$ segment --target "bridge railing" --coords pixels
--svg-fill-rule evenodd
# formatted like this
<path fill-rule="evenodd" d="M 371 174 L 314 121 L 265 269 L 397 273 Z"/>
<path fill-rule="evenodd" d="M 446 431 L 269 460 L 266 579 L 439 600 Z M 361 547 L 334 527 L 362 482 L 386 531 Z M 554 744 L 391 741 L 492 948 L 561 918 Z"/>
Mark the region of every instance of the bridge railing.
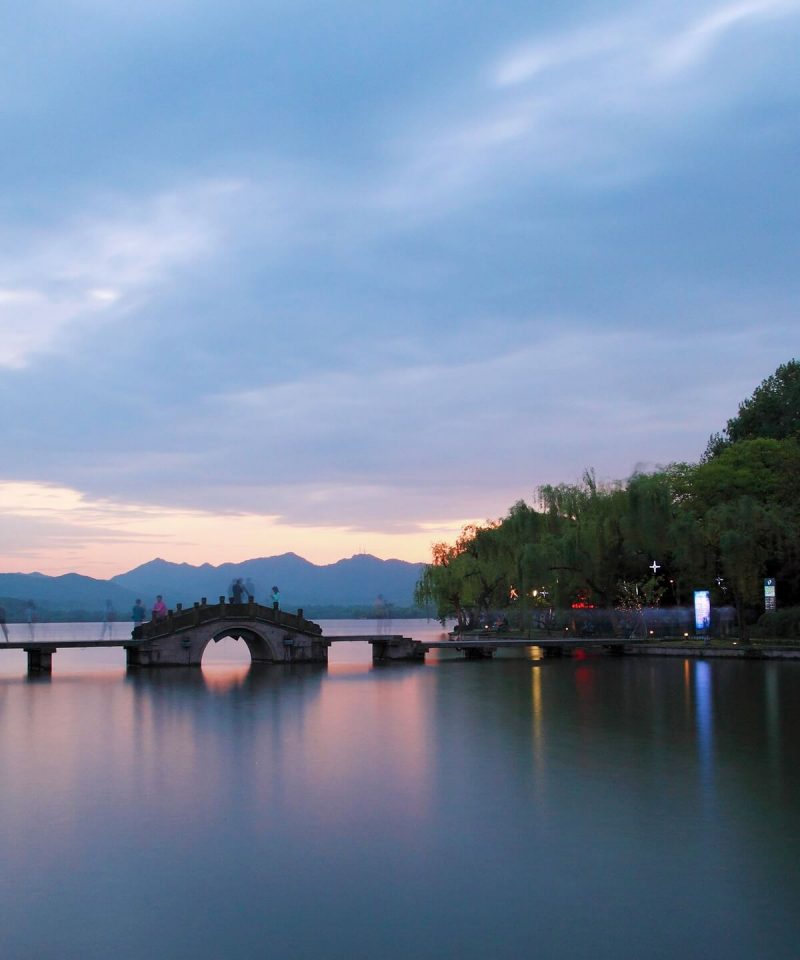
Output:
<path fill-rule="evenodd" d="M 255 602 L 237 603 L 227 602 L 224 597 L 220 597 L 220 602 L 216 604 L 209 604 L 203 601 L 195 602 L 193 607 L 184 609 L 180 603 L 175 610 L 170 610 L 166 617 L 145 622 L 133 629 L 132 634 L 133 639 L 149 639 L 189 629 L 199 625 L 217 620 L 237 619 L 262 621 L 309 634 L 322 635 L 322 628 L 317 624 L 304 618 L 302 609 L 298 609 L 296 614 L 262 605 Z"/>

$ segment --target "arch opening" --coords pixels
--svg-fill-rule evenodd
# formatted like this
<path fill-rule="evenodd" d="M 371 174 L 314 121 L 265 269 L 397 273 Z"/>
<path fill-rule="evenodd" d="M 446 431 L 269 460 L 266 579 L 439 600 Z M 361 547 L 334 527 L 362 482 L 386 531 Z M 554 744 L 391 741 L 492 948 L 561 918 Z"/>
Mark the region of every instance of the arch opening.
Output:
<path fill-rule="evenodd" d="M 201 665 L 223 662 L 227 665 L 234 663 L 245 664 L 271 662 L 282 659 L 282 649 L 276 653 L 275 647 L 268 637 L 252 629 L 233 624 L 227 624 L 206 640 L 200 659 Z"/>
<path fill-rule="evenodd" d="M 202 655 L 201 664 L 203 668 L 229 667 L 240 667 L 249 668 L 252 661 L 252 656 L 249 647 L 243 640 L 230 635 L 226 635 L 207 643 Z"/>

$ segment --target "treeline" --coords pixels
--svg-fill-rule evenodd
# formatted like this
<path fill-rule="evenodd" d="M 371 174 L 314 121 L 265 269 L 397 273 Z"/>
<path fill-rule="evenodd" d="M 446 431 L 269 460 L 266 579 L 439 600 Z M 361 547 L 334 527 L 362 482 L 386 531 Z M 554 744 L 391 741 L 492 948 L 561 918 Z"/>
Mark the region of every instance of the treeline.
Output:
<path fill-rule="evenodd" d="M 383 611 L 377 611 L 375 605 L 328 605 L 312 604 L 304 608 L 304 615 L 311 620 L 330 619 L 347 619 L 370 620 L 382 619 L 386 620 L 397 619 L 413 619 L 426 616 L 426 612 L 422 607 L 387 604 Z"/>
<path fill-rule="evenodd" d="M 101 622 L 105 615 L 103 609 L 71 608 L 62 608 L 40 602 L 36 602 L 33 612 L 33 622 Z M 6 598 L 0 597 L 0 606 L 5 612 L 7 623 L 22 623 L 28 621 L 29 613 L 27 602 L 16 598 Z M 123 620 L 129 619 L 127 609 L 124 615 L 118 615 L 116 619 Z"/>
<path fill-rule="evenodd" d="M 499 520 L 466 527 L 454 544 L 434 544 L 432 557 L 416 587 L 415 602 L 434 605 L 438 618 L 456 617 L 462 629 L 474 626 L 491 611 L 510 608 L 521 613 L 595 607 L 603 608 L 617 632 L 630 620 L 630 613 L 651 607 L 691 605 L 694 589 L 709 589 L 714 605 L 735 607 L 740 636 L 744 638 L 763 607 L 763 579 L 775 577 L 780 607 L 800 604 L 800 363 L 792 359 L 762 383 L 720 433 L 713 434 L 701 462 L 674 464 L 654 472 L 636 474 L 625 481 L 601 484 L 589 470 L 580 483 L 541 487 L 533 505 L 520 500 Z"/>
<path fill-rule="evenodd" d="M 105 616 L 105 610 L 80 608 L 64 609 L 41 603 L 36 603 L 34 611 L 34 622 L 52 622 L 56 623 L 77 622 L 102 622 Z M 310 619 L 343 619 L 376 620 L 378 614 L 374 605 L 322 605 L 318 604 L 304 607 L 304 615 Z M 7 623 L 23 623 L 28 621 L 27 602 L 14 598 L 0 598 L 0 608 L 5 609 Z M 428 611 L 422 607 L 387 604 L 381 615 L 381 619 L 410 619 L 428 616 Z M 131 611 L 126 607 L 123 611 L 115 611 L 114 620 L 128 622 L 131 618 Z"/>

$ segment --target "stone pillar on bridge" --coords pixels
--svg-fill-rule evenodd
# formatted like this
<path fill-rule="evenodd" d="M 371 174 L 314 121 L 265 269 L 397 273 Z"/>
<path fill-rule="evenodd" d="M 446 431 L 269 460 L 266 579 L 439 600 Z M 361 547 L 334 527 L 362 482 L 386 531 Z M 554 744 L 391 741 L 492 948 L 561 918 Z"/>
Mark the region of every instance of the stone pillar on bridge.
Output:
<path fill-rule="evenodd" d="M 385 662 L 408 661 L 423 663 L 425 656 L 425 648 L 423 644 L 412 639 L 399 636 L 388 636 L 384 638 L 376 638 L 371 641 L 373 659 L 374 663 Z"/>
<path fill-rule="evenodd" d="M 36 646 L 34 647 L 24 648 L 27 654 L 28 674 L 32 676 L 49 675 L 52 673 L 52 656 L 56 651 L 56 646 Z"/>

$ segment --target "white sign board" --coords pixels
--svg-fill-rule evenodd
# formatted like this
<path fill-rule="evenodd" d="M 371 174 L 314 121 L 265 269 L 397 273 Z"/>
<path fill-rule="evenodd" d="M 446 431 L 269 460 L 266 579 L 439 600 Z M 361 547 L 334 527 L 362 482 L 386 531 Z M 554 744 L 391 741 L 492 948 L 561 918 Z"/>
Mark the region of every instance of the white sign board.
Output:
<path fill-rule="evenodd" d="M 772 610 L 776 609 L 776 593 L 775 578 L 765 578 L 764 583 L 764 600 L 765 610 Z"/>

